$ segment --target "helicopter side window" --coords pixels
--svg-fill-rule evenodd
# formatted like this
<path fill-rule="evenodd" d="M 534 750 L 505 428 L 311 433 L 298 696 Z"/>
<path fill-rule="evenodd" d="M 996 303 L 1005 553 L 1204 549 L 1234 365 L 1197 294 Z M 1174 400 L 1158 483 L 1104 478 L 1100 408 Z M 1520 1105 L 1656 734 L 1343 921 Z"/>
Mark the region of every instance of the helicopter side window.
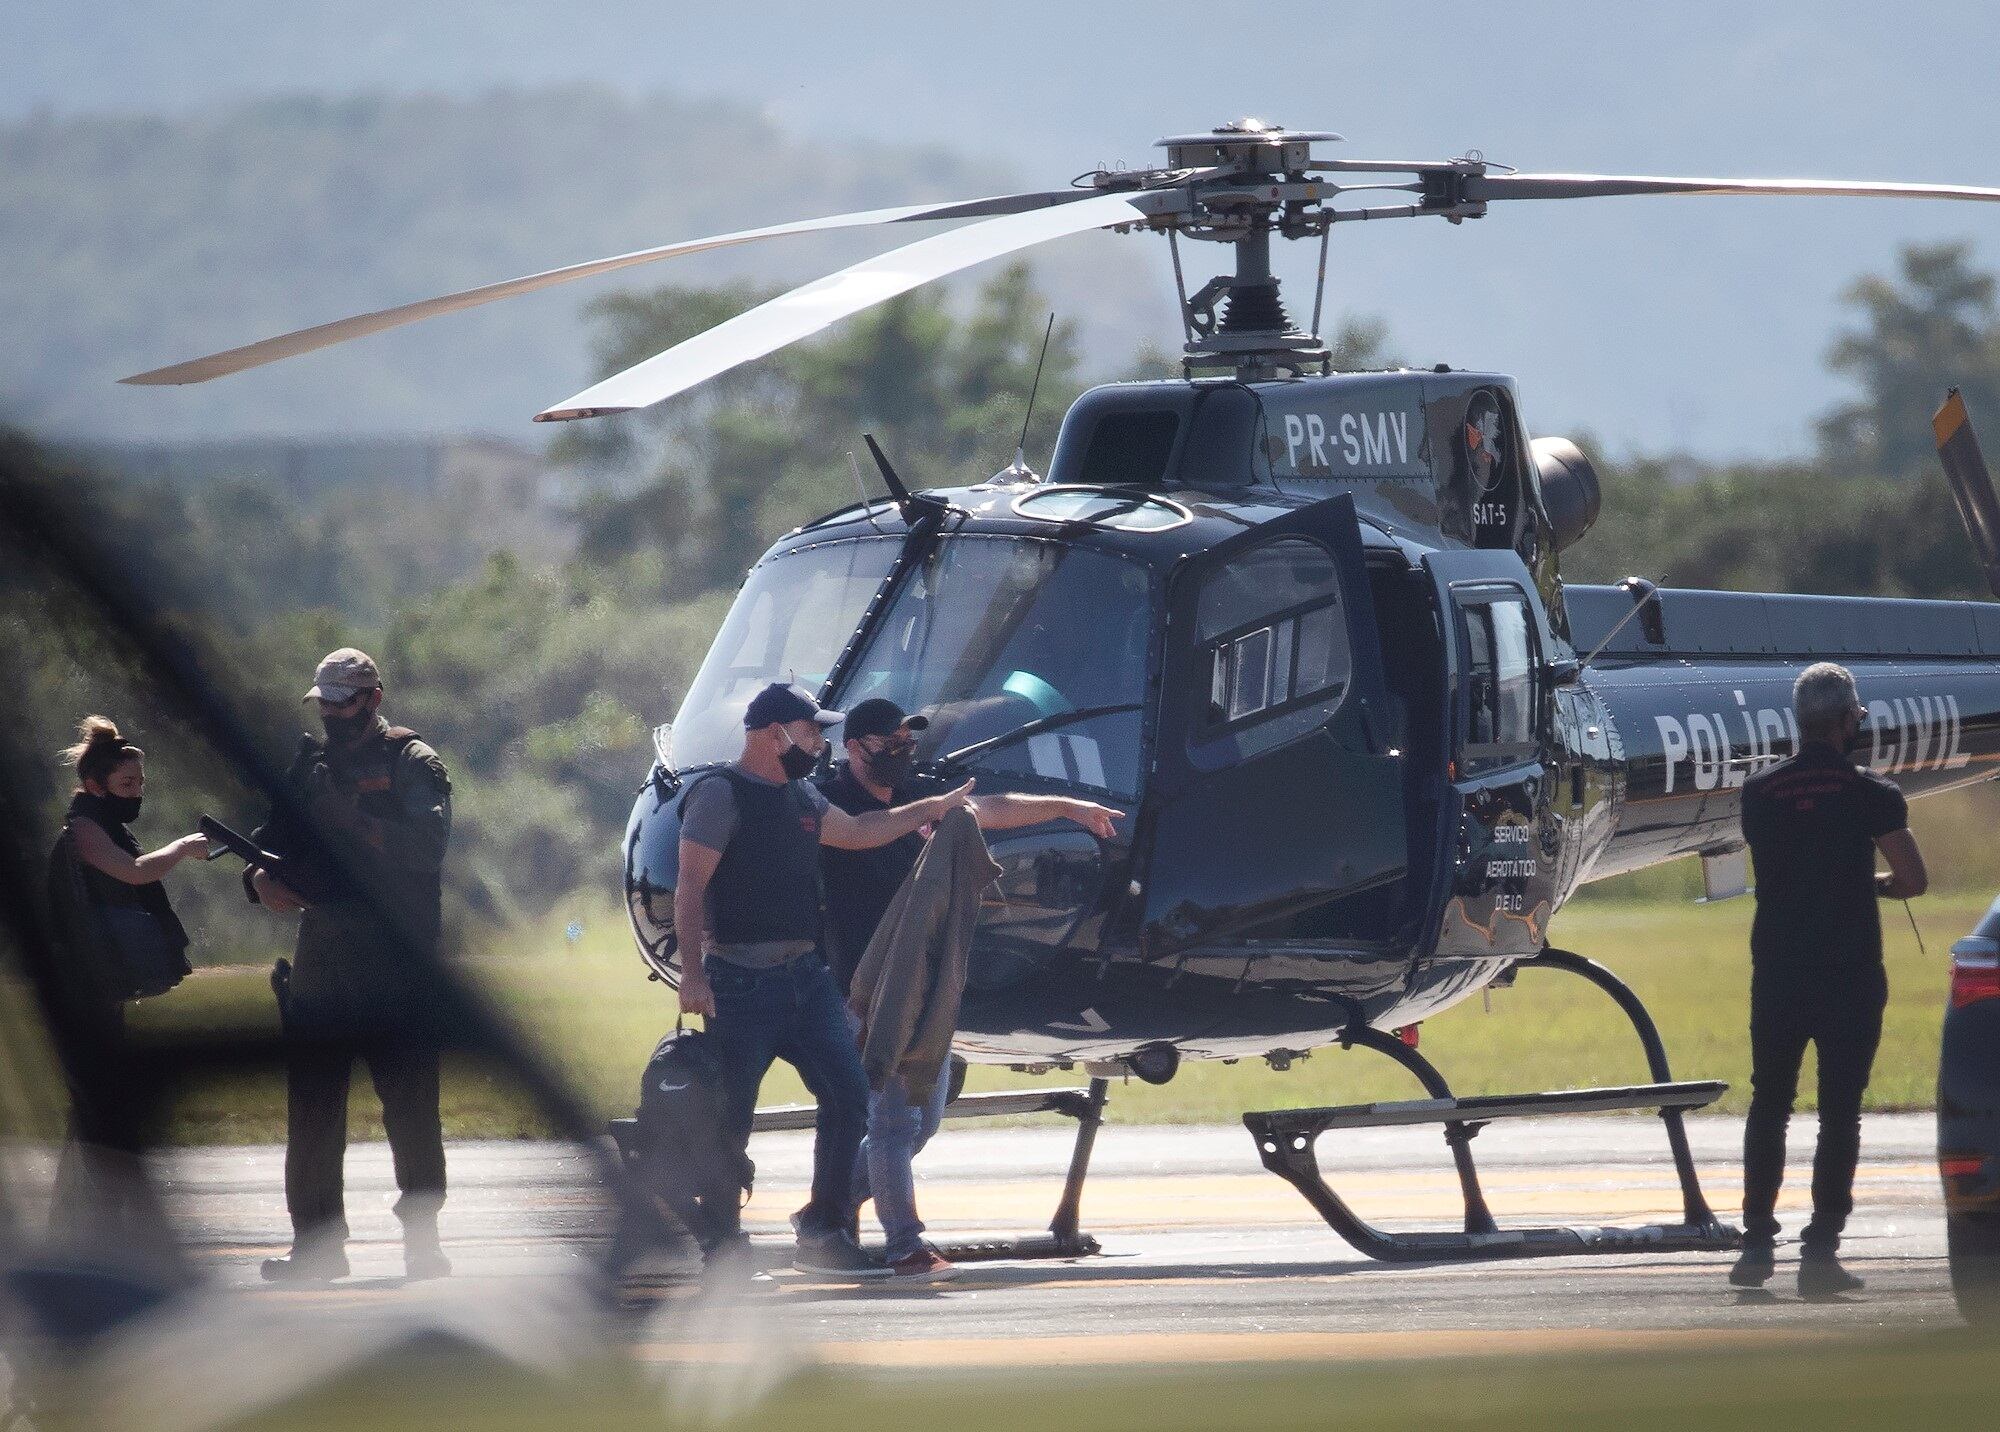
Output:
<path fill-rule="evenodd" d="M 1535 632 L 1524 597 L 1477 592 L 1459 598 L 1467 655 L 1467 720 L 1464 768 L 1473 771 L 1514 763 L 1533 750 L 1536 744 L 1537 672 Z"/>
<path fill-rule="evenodd" d="M 1213 575 L 1200 597 L 1197 616 L 1198 638 L 1209 650 L 1210 694 L 1207 728 L 1231 725 L 1271 712 L 1338 697 L 1350 675 L 1351 657 L 1333 560 L 1325 548 L 1304 539 L 1285 538 L 1253 550 Z"/>

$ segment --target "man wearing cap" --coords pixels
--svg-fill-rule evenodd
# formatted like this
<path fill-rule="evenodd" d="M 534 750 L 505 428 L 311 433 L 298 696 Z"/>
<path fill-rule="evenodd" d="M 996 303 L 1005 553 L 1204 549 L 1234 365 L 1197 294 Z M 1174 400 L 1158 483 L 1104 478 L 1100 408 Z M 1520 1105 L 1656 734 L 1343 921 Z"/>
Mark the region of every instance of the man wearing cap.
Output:
<path fill-rule="evenodd" d="M 861 1251 L 849 1231 L 856 1156 L 866 1130 L 868 1085 L 838 987 L 819 952 L 821 933 L 820 845 L 859 850 L 887 844 L 967 803 L 971 784 L 906 806 L 853 815 L 834 807 L 806 779 L 826 745 L 824 729 L 843 720 L 800 687 L 774 683 L 757 694 L 746 708 L 744 746 L 737 762 L 696 778 L 683 798 L 675 917 L 681 963 L 680 1004 L 684 1013 L 705 1015 L 720 1044 L 734 1137 L 748 1140 L 758 1089 L 774 1058 L 791 1063 L 817 1099 L 818 1115 L 811 1200 L 799 1216 L 796 1268 L 848 1277 L 886 1277 L 888 1269 Z M 740 1247 L 740 1231 L 730 1228 L 710 1259 Z"/>
<path fill-rule="evenodd" d="M 287 883 L 259 869 L 246 874 L 246 893 L 271 911 L 301 915 L 294 963 L 274 975 L 288 1046 L 286 1196 L 295 1239 L 289 1256 L 265 1260 L 262 1274 L 272 1281 L 324 1281 L 347 1273 L 343 1187 L 349 1085 L 355 1057 L 366 1059 L 393 1156 L 407 1276 L 415 1280 L 449 1273 L 437 1228 L 446 1179 L 439 1106 L 439 1049 L 435 979 L 441 934 L 441 870 L 451 825 L 450 781 L 438 754 L 410 730 L 389 726 L 378 713 L 384 691 L 375 662 L 359 650 L 343 647 L 325 657 L 304 700 L 316 702 L 325 737 L 303 736 L 286 779 L 287 797 L 253 838 L 287 864 Z"/>
<path fill-rule="evenodd" d="M 951 1080 L 940 1076 L 920 1104 L 914 1103 L 900 1073 L 871 1092 L 868 1131 L 856 1169 L 855 1205 L 873 1197 L 886 1240 L 886 1261 L 898 1280 L 936 1281 L 955 1276 L 955 1268 L 922 1240 L 924 1226 L 916 1211 L 912 1160 L 940 1127 Z M 816 782 L 832 806 L 857 816 L 903 806 L 930 792 L 912 770 L 917 737 L 930 723 L 923 715 L 907 715 L 891 700 L 875 698 L 859 702 L 847 714 L 842 733 L 847 762 Z M 823 848 L 820 857 L 825 887 L 829 950 L 834 974 L 843 996 L 850 995 L 856 969 L 897 893 L 923 853 L 926 837 L 915 832 L 871 850 Z M 1113 837 L 1118 811 L 1086 801 L 1063 797 L 1006 794 L 978 797 L 969 803 L 981 830 L 1000 830 L 1064 820 L 1081 825 L 1103 840 Z"/>
<path fill-rule="evenodd" d="M 1862 1101 L 1879 1039 L 1887 992 L 1877 898 L 1912 899 L 1928 887 L 1924 860 L 1907 823 L 1907 802 L 1893 781 L 1855 765 L 1849 755 L 1866 715 L 1849 670 L 1824 661 L 1806 668 L 1794 685 L 1798 748 L 1792 757 L 1753 775 L 1743 785 L 1741 825 L 1755 865 L 1757 903 L 1752 930 L 1751 1044 L 1753 1093 L 1744 1134 L 1744 1249 L 1729 1278 L 1736 1287 L 1759 1287 L 1774 1274 L 1775 1203 L 1784 1172 L 1786 1131 L 1805 1048 L 1810 1041 L 1817 1050 L 1819 1131 L 1812 1186 L 1813 1217 L 1803 1231 L 1797 1288 L 1804 1298 L 1826 1297 L 1859 1289 L 1863 1281 L 1843 1269 L 1835 1253 L 1852 1204 Z M 1878 850 L 1890 867 L 1886 874 L 1874 869 Z"/>

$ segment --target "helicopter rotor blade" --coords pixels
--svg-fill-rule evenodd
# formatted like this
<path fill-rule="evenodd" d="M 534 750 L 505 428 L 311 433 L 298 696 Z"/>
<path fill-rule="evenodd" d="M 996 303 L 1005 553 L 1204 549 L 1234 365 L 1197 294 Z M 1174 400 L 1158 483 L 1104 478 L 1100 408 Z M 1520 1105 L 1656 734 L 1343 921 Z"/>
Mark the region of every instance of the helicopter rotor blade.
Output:
<path fill-rule="evenodd" d="M 1747 195 L 1928 198 L 2000 202 L 2000 188 L 1896 182 L 1807 179 L 1742 179 L 1576 174 L 1515 174 L 1471 174 L 1463 182 L 1462 197 L 1469 202 L 1655 195 Z"/>
<path fill-rule="evenodd" d="M 988 219 L 890 251 L 790 291 L 614 375 L 536 415 L 536 421 L 562 421 L 606 415 L 652 405 L 730 369 L 820 331 L 840 319 L 973 265 L 1073 233 L 1137 223 L 1186 201 L 1178 187 L 1144 192 L 1098 195 L 1060 206 Z"/>
<path fill-rule="evenodd" d="M 1980 562 L 1990 590 L 2000 597 L 2000 503 L 1959 388 L 1953 386 L 1932 418 L 1938 454 L 1968 536 Z"/>
<path fill-rule="evenodd" d="M 689 240 L 567 266 L 334 321 L 120 379 L 123 384 L 151 386 L 200 383 L 403 325 L 566 283 L 660 260 L 783 236 L 877 225 L 994 217 L 1071 204 L 1088 197 L 1088 191 L 1069 190 L 995 196 L 979 199 L 861 211 Z"/>

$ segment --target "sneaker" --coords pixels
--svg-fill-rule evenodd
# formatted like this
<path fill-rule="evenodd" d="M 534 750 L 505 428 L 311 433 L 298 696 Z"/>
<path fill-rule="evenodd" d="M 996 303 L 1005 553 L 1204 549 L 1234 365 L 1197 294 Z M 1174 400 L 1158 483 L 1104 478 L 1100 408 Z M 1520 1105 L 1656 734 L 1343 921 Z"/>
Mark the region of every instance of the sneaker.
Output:
<path fill-rule="evenodd" d="M 260 1270 L 263 1280 L 274 1283 L 309 1284 L 327 1283 L 348 1276 L 351 1267 L 343 1249 L 334 1247 L 322 1250 L 304 1251 L 295 1248 L 290 1255 L 264 1259 Z"/>
<path fill-rule="evenodd" d="M 805 1228 L 805 1218 L 811 1207 L 810 1203 L 788 1215 L 789 1224 L 797 1240 L 808 1241 L 816 1235 L 808 1234 Z M 859 1212 L 858 1208 L 849 1218 L 845 1226 L 846 1235 L 858 1245 L 859 1237 Z"/>
<path fill-rule="evenodd" d="M 858 1280 L 887 1278 L 892 1275 L 889 1266 L 868 1253 L 843 1232 L 816 1239 L 799 1241 L 792 1265 L 798 1271 Z"/>
<path fill-rule="evenodd" d="M 1741 1288 L 1760 1288 L 1775 1275 L 1774 1246 L 1768 1243 L 1746 1243 L 1728 1276 L 1731 1285 Z"/>
<path fill-rule="evenodd" d="M 957 1278 L 962 1270 L 927 1246 L 913 1253 L 892 1261 L 887 1265 L 893 1280 L 898 1283 L 937 1283 Z"/>
<path fill-rule="evenodd" d="M 1832 1252 L 1814 1253 L 1809 1251 L 1803 1256 L 1798 1273 L 1798 1289 L 1800 1297 L 1806 1299 L 1823 1299 L 1861 1290 L 1865 1285 L 1865 1280 L 1847 1271 Z"/>

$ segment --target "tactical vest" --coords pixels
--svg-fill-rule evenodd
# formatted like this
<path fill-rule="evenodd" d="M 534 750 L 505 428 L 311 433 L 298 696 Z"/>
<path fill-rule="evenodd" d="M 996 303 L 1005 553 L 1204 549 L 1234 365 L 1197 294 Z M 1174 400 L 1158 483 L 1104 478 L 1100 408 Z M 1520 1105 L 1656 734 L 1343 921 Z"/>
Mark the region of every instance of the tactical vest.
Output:
<path fill-rule="evenodd" d="M 775 787 L 726 768 L 716 773 L 731 782 L 739 820 L 709 885 L 714 911 L 714 939 L 722 945 L 818 940 L 820 933 L 820 813 L 796 781 Z"/>
<path fill-rule="evenodd" d="M 401 818 L 402 809 L 397 780 L 408 747 L 420 738 L 419 733 L 404 727 L 388 727 L 379 738 L 369 739 L 357 747 L 335 747 L 308 737 L 302 739 L 300 754 L 293 767 L 294 796 L 303 804 L 308 794 L 308 778 L 314 764 L 325 764 L 339 789 L 355 798 L 356 807 L 367 816 L 392 821 Z M 340 861 L 320 852 L 312 860 L 315 903 L 354 899 L 363 893 Z M 373 872 L 434 910 L 441 899 L 441 880 L 437 873 L 384 869 Z M 348 860 L 368 862 L 368 853 L 358 849 L 344 852 Z"/>

